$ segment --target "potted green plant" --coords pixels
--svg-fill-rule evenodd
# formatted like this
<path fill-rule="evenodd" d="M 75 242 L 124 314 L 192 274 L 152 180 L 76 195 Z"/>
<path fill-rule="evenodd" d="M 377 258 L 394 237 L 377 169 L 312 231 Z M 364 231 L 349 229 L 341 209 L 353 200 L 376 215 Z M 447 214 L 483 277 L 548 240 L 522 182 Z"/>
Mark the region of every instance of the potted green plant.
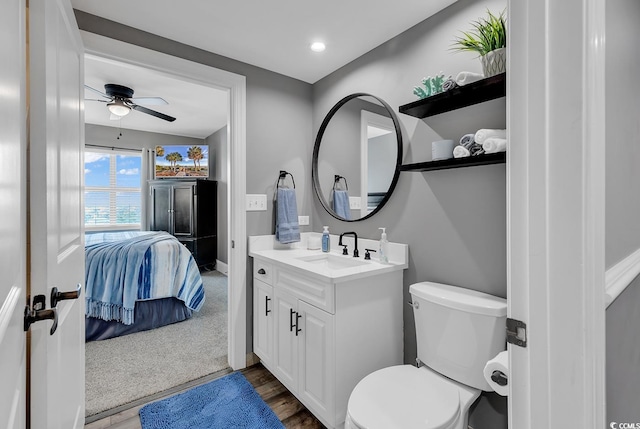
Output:
<path fill-rule="evenodd" d="M 478 53 L 482 62 L 484 76 L 489 77 L 506 71 L 506 26 L 503 12 L 496 16 L 488 10 L 486 18 L 480 18 L 471 24 L 473 28 L 455 39 L 453 44 L 452 49 L 458 51 L 469 51 Z"/>

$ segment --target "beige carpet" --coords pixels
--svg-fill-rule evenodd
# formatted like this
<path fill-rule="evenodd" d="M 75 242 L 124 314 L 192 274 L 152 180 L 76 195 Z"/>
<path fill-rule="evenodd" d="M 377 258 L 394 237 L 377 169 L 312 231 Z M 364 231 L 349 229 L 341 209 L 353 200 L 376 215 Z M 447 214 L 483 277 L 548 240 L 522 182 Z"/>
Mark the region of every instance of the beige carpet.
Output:
<path fill-rule="evenodd" d="M 189 320 L 156 329 L 102 341 L 95 341 L 86 344 L 86 363 L 85 367 L 86 385 L 86 416 L 90 416 L 179 385 L 215 372 L 228 367 L 227 358 L 227 277 L 215 271 L 202 273 L 205 292 L 205 304 L 199 312 L 194 312 L 193 317 Z"/>

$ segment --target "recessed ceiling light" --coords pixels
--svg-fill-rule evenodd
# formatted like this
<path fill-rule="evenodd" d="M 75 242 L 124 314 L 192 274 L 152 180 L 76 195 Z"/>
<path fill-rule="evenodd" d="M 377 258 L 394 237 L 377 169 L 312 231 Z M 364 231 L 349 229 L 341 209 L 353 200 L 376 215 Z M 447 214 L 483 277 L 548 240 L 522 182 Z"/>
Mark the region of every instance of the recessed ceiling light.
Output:
<path fill-rule="evenodd" d="M 315 42 L 311 44 L 311 50 L 315 52 L 323 52 L 326 48 L 325 44 L 321 42 Z"/>

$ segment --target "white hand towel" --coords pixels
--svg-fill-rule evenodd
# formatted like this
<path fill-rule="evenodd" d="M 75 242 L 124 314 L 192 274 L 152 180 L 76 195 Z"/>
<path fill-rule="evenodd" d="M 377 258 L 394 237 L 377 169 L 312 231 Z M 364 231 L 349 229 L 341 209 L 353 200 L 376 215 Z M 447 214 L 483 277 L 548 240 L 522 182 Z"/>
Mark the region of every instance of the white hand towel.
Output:
<path fill-rule="evenodd" d="M 455 82 L 460 86 L 462 86 L 484 79 L 484 75 L 476 73 L 465 71 L 461 71 L 456 77 Z"/>
<path fill-rule="evenodd" d="M 470 151 L 466 148 L 460 145 L 459 145 L 454 148 L 453 153 L 454 158 L 461 158 L 470 156 Z"/>
<path fill-rule="evenodd" d="M 491 138 L 495 138 L 506 139 L 506 130 L 502 129 L 481 129 L 476 132 L 474 140 L 478 144 L 482 145 L 486 139 Z"/>
<path fill-rule="evenodd" d="M 507 140 L 505 139 L 496 138 L 490 137 L 492 138 L 487 138 L 484 142 L 482 146 L 486 154 L 501 152 L 505 152 L 507 145 Z"/>

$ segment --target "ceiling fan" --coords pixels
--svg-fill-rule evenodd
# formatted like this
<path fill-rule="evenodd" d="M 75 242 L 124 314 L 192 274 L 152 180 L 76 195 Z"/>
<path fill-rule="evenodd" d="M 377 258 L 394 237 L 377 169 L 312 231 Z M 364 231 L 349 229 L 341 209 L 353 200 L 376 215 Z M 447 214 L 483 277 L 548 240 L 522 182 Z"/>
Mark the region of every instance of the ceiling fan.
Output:
<path fill-rule="evenodd" d="M 154 116 L 167 121 L 172 122 L 177 118 L 146 108 L 139 104 L 152 105 L 164 105 L 168 104 L 165 100 L 160 97 L 145 97 L 133 98 L 134 90 L 125 86 L 114 84 L 104 84 L 105 89 L 104 93 L 87 85 L 84 87 L 103 97 L 103 99 L 85 99 L 89 101 L 95 101 L 107 103 L 107 107 L 111 113 L 111 119 L 119 119 L 128 114 L 132 110 L 134 110 Z"/>

